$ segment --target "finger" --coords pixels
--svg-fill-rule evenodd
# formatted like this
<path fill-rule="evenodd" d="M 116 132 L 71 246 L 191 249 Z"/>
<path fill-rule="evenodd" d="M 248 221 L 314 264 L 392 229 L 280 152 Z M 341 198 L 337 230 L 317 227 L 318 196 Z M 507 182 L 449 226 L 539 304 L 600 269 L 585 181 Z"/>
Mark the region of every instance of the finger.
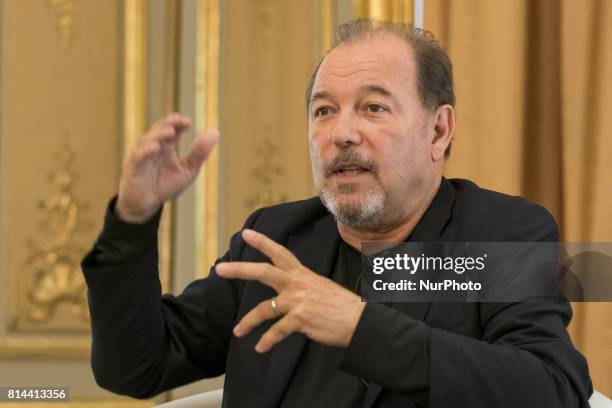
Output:
<path fill-rule="evenodd" d="M 254 308 L 246 314 L 234 328 L 234 333 L 238 338 L 249 334 L 252 330 L 263 322 L 267 320 L 278 318 L 279 316 L 275 309 L 273 308 L 271 299 L 260 302 L 255 308 Z M 281 314 L 285 314 L 282 311 L 278 298 L 276 298 L 277 308 Z"/>
<path fill-rule="evenodd" d="M 254 230 L 246 229 L 242 233 L 243 239 L 251 246 L 270 258 L 272 260 L 273 264 L 286 271 L 290 271 L 297 268 L 301 265 L 297 259 L 288 249 L 262 234 Z"/>
<path fill-rule="evenodd" d="M 189 117 L 181 115 L 177 113 L 173 113 L 168 115 L 163 119 L 155 123 L 144 137 L 140 141 L 140 145 L 155 142 L 161 143 L 161 150 L 165 151 L 166 153 L 170 151 L 176 154 L 178 147 L 178 141 L 181 134 L 191 126 L 191 120 Z"/>
<path fill-rule="evenodd" d="M 152 141 L 157 141 L 162 143 L 169 142 L 176 142 L 177 137 L 180 133 L 174 127 L 169 125 L 159 126 L 149 132 L 142 141 L 143 144 Z"/>
<path fill-rule="evenodd" d="M 162 148 L 162 146 L 159 141 L 155 140 L 151 140 L 137 147 L 133 152 L 132 157 L 132 161 L 134 165 L 138 166 L 142 162 L 160 153 Z"/>
<path fill-rule="evenodd" d="M 182 160 L 184 165 L 191 173 L 197 173 L 202 163 L 208 156 L 219 139 L 219 133 L 217 129 L 207 129 L 197 136 L 187 157 Z"/>
<path fill-rule="evenodd" d="M 155 139 L 162 141 L 169 141 L 177 139 L 177 137 L 191 126 L 191 120 L 189 117 L 176 113 L 172 113 L 153 124 L 146 135 L 142 139 L 146 140 Z"/>
<path fill-rule="evenodd" d="M 216 265 L 215 270 L 220 277 L 232 279 L 256 280 L 275 289 L 278 293 L 281 288 L 285 286 L 289 278 L 287 274 L 270 264 L 262 262 L 223 262 Z"/>
<path fill-rule="evenodd" d="M 270 350 L 274 346 L 286 338 L 293 333 L 299 331 L 299 325 L 297 321 L 289 316 L 286 316 L 277 322 L 268 329 L 260 339 L 258 343 L 256 344 L 255 349 L 258 353 L 264 353 Z"/>
<path fill-rule="evenodd" d="M 153 124 L 152 128 L 171 126 L 179 131 L 182 131 L 189 128 L 191 125 L 191 119 L 189 116 L 183 115 L 177 112 L 176 112 L 165 115 L 165 117 L 158 121 Z"/>

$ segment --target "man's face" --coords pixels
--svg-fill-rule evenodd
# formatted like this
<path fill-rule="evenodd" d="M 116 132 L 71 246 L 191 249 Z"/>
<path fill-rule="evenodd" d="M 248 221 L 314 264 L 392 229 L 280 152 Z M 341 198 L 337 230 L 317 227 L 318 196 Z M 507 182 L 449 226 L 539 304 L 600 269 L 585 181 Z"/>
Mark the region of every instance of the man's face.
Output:
<path fill-rule="evenodd" d="M 323 202 L 339 221 L 359 230 L 374 231 L 390 228 L 410 217 L 424 191 L 439 174 L 439 168 L 431 157 L 431 143 L 434 133 L 432 114 L 423 107 L 417 93 L 416 68 L 411 48 L 401 39 L 391 34 L 377 34 L 372 37 L 341 45 L 330 52 L 321 65 L 314 83 L 309 112 L 309 140 L 315 185 Z"/>

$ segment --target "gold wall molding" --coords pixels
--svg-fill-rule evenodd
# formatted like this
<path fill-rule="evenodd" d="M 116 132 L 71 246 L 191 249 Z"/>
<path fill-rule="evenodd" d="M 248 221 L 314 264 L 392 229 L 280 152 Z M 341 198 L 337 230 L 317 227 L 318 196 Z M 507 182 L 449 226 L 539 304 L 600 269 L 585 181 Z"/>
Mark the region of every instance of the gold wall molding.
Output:
<path fill-rule="evenodd" d="M 336 17 L 335 8 L 336 10 L 337 5 L 335 0 L 319 0 L 320 26 L 320 30 L 319 28 L 321 38 L 320 51 L 322 58 L 328 50 L 330 50 L 335 40 L 334 35 L 334 29 Z"/>
<path fill-rule="evenodd" d="M 147 100 L 148 94 L 146 85 L 148 76 L 147 63 L 147 49 L 148 45 L 147 24 L 150 6 L 147 0 L 131 0 L 125 1 L 124 20 L 124 95 L 123 101 L 124 109 L 123 115 L 124 129 L 124 152 L 128 151 L 147 130 Z M 165 206 L 159 229 L 159 273 L 163 291 L 167 292 L 171 290 L 172 260 L 173 211 L 172 205 L 169 201 Z M 166 95 L 175 95 L 165 88 Z M 172 67 L 171 75 L 175 75 Z"/>
<path fill-rule="evenodd" d="M 55 13 L 56 17 L 56 30 L 60 37 L 62 52 L 66 55 L 70 54 L 76 38 L 77 12 L 77 4 L 76 0 L 48 0 L 48 3 Z"/>
<path fill-rule="evenodd" d="M 178 111 L 178 80 L 179 50 L 181 21 L 180 16 L 181 0 L 165 0 L 165 35 L 164 48 L 163 97 L 164 109 L 166 113 Z M 170 292 L 174 289 L 172 280 L 173 272 L 173 245 L 175 232 L 174 227 L 175 220 L 174 203 L 169 201 L 164 204 L 164 211 L 160 223 L 159 232 L 160 236 L 159 247 L 159 262 L 160 278 L 164 292 Z M 146 110 L 146 104 L 141 110 Z"/>
<path fill-rule="evenodd" d="M 146 24 L 148 12 L 147 0 L 129 0 L 125 2 L 124 21 L 124 35 L 125 39 L 124 50 L 124 119 L 124 150 L 128 151 L 146 130 L 146 101 L 147 95 L 146 91 L 147 75 L 146 63 L 147 35 Z"/>
<path fill-rule="evenodd" d="M 182 5 L 182 0 L 165 0 L 165 17 L 164 71 L 164 77 L 163 100 L 166 113 L 178 110 L 179 105 L 178 100 L 178 90 L 179 86 L 178 69 L 180 55 L 179 51 L 180 47 L 181 37 L 180 33 L 182 22 L 180 16 Z"/>
<path fill-rule="evenodd" d="M 358 18 L 370 18 L 380 20 L 393 21 L 409 23 L 413 23 L 413 17 L 414 7 L 413 0 L 353 0 L 353 8 L 354 16 Z"/>
<path fill-rule="evenodd" d="M 54 191 L 49 197 L 38 202 L 38 208 L 43 216 L 36 234 L 47 238 L 43 241 L 31 239 L 26 243 L 30 253 L 20 274 L 22 281 L 29 281 L 26 291 L 20 301 L 23 305 L 18 305 L 17 310 L 24 310 L 26 315 L 17 317 L 16 326 L 19 326 L 19 319 L 24 318 L 35 324 L 49 321 L 57 311 L 59 305 L 66 304 L 70 307 L 65 310 L 83 321 L 83 330 L 88 329 L 88 308 L 86 298 L 86 287 L 80 268 L 80 260 L 88 249 L 79 242 L 79 233 L 91 227 L 91 220 L 83 216 L 88 207 L 88 203 L 77 198 L 73 190 L 76 176 L 74 168 L 75 152 L 67 141 L 53 154 L 57 168 L 47 175 Z"/>
<path fill-rule="evenodd" d="M 195 121 L 196 132 L 199 133 L 206 128 L 219 128 L 219 122 L 219 58 L 220 36 L 220 7 L 219 0 L 199 0 L 197 4 L 196 74 Z M 196 277 L 207 276 L 209 269 L 218 256 L 219 222 L 218 218 L 219 182 L 219 147 L 215 147 L 204 163 L 196 183 Z M 204 120 L 197 120 L 203 116 Z"/>

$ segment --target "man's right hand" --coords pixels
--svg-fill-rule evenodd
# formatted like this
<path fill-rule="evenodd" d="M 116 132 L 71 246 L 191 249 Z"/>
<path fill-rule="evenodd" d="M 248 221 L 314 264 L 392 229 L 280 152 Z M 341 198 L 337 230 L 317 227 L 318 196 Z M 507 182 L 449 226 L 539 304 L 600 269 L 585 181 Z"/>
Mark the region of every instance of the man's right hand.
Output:
<path fill-rule="evenodd" d="M 153 125 L 124 158 L 119 186 L 119 192 L 115 210 L 116 215 L 124 221 L 134 223 L 143 223 L 150 219 L 159 209 L 164 202 L 177 196 L 194 180 L 204 160 L 208 155 L 218 140 L 219 134 L 216 129 L 209 129 L 202 132 L 195 140 L 188 155 L 184 158 L 180 158 L 177 151 L 180 134 L 191 127 L 191 118 L 173 112 Z"/>

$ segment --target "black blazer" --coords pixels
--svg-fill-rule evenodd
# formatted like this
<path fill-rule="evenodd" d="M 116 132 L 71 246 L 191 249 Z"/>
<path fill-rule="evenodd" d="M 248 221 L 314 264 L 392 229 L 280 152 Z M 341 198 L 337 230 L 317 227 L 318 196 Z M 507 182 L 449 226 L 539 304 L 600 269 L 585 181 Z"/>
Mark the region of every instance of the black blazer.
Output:
<path fill-rule="evenodd" d="M 111 202 L 102 234 L 81 265 L 88 285 L 93 338 L 92 367 L 98 384 L 114 392 L 142 398 L 203 378 L 226 374 L 223 407 L 278 407 L 307 339 L 302 334 L 294 334 L 262 356 L 254 351 L 255 344 L 272 322 L 264 323 L 245 338 L 237 339 L 231 334 L 234 324 L 258 303 L 275 295 L 273 290 L 259 283 L 220 279 L 212 267 L 208 278 L 192 282 L 180 296 L 161 295 L 157 269 L 156 233 L 159 216 L 147 225 L 124 224 L 113 215 Z M 585 359 L 572 346 L 566 327 L 572 316 L 568 303 L 539 302 L 509 303 L 424 303 L 367 304 L 351 344 L 344 352 L 342 369 L 370 380 L 363 407 L 587 407 L 592 388 Z M 469 181 L 443 179 L 439 192 L 409 238 L 416 242 L 457 241 L 504 242 L 558 241 L 556 223 L 545 209 L 519 198 L 481 189 Z M 334 219 L 317 198 L 260 209 L 248 218 L 244 227 L 256 229 L 289 248 L 305 266 L 325 276 L 331 273 L 340 237 Z M 427 384 L 415 383 L 410 375 L 411 361 L 420 357 L 413 352 L 414 332 L 428 330 L 429 380 Z M 219 261 L 268 261 L 263 255 L 245 245 L 238 233 L 231 238 L 229 250 Z"/>

